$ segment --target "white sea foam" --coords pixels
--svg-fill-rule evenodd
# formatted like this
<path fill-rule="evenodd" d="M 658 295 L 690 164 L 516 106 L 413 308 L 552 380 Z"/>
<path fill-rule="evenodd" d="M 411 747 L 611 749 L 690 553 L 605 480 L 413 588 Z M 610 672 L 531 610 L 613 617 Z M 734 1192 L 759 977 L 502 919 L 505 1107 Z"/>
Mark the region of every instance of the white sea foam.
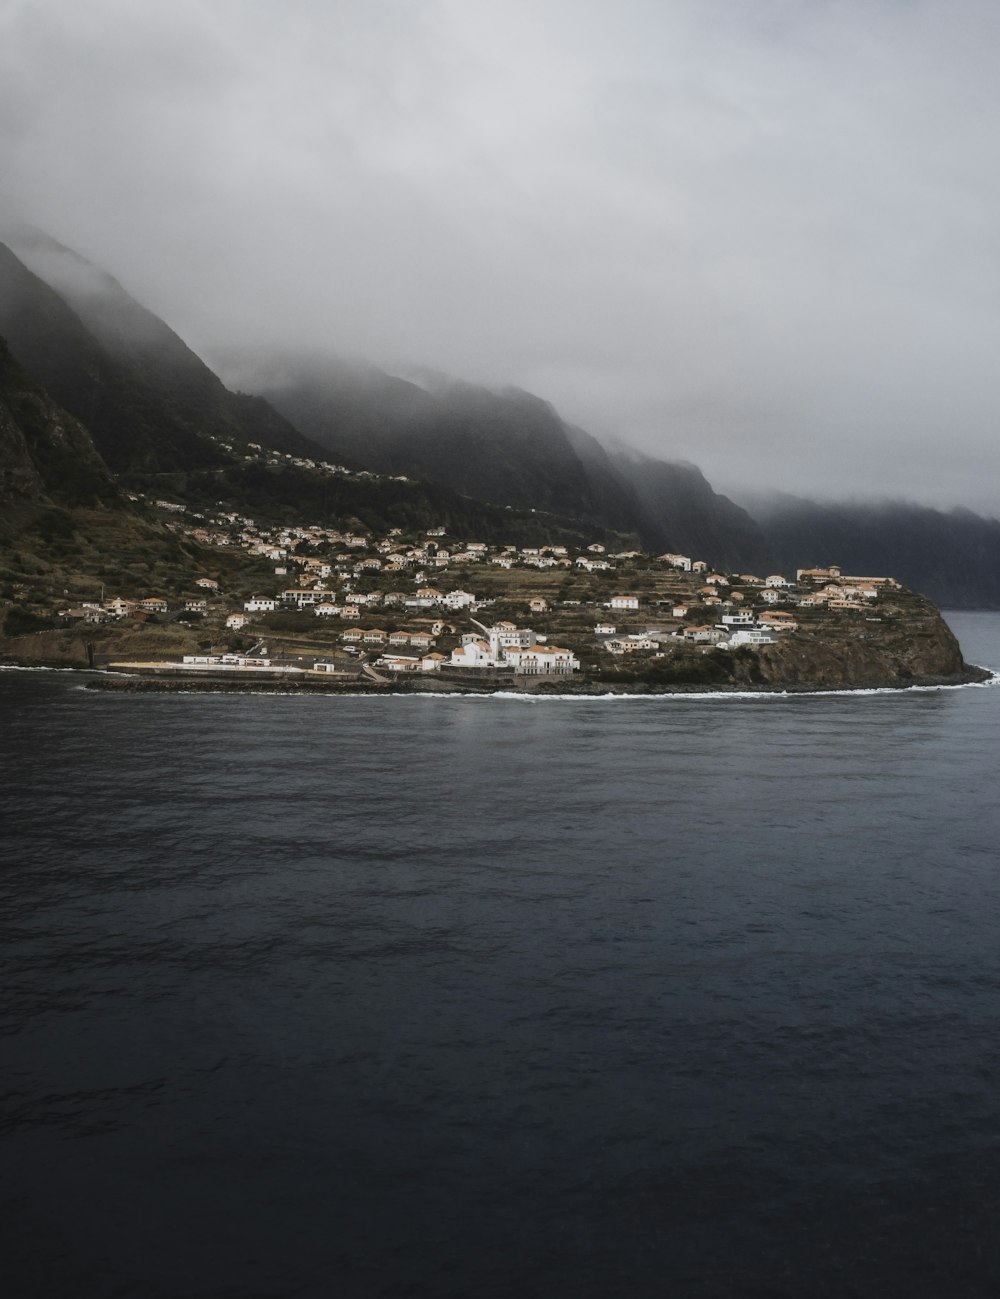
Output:
<path fill-rule="evenodd" d="M 52 666 L 41 666 L 10 664 L 0 664 L 0 672 L 56 673 L 69 673 L 78 674 L 82 672 L 92 670 L 73 667 L 60 668 Z"/>
<path fill-rule="evenodd" d="M 378 694 L 371 691 L 304 692 L 281 690 L 258 690 L 248 691 L 185 689 L 174 677 L 171 690 L 159 692 L 134 692 L 154 694 L 193 694 L 242 698 L 247 695 L 307 699 L 383 699 L 412 701 L 449 699 L 514 701 L 527 704 L 566 703 L 603 703 L 612 702 L 645 703 L 688 701 L 765 701 L 834 698 L 857 698 L 986 689 L 1000 685 L 1000 672 L 983 666 L 991 674 L 985 681 L 894 687 L 756 691 L 706 691 L 692 690 L 671 692 L 629 693 L 609 691 L 601 694 L 565 693 L 538 694 L 518 691 L 427 691 Z M 0 672 L 52 673 L 142 679 L 142 673 L 110 672 L 100 669 L 2 664 Z"/>
<path fill-rule="evenodd" d="M 428 700 L 452 700 L 488 702 L 498 701 L 537 705 L 552 703 L 618 703 L 641 704 L 713 701 L 759 702 L 809 700 L 828 698 L 864 698 L 876 696 L 896 696 L 989 688 L 1000 684 L 1000 673 L 995 672 L 987 681 L 919 686 L 786 691 L 685 691 L 638 694 L 607 692 L 602 694 L 556 693 L 537 694 L 515 691 L 475 692 L 442 691 L 396 692 L 382 694 L 348 691 L 301 694 L 282 691 L 252 691 L 254 695 L 306 699 L 360 699 L 411 704 Z M 214 692 L 198 691 L 203 694 L 221 694 L 237 698 L 241 692 L 222 691 Z"/>

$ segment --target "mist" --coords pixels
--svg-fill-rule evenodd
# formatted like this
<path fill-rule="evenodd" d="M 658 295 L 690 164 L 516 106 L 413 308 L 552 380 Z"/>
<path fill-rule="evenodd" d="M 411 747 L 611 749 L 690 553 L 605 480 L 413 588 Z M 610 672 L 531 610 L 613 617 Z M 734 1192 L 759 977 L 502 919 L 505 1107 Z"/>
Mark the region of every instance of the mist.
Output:
<path fill-rule="evenodd" d="M 999 375 L 993 352 L 1000 312 L 996 154 L 1000 12 L 991 3 L 801 2 L 493 0 L 360 1 L 160 0 L 0 0 L 0 221 L 27 218 L 111 273 L 199 352 L 248 384 L 245 358 L 300 349 L 364 359 L 399 373 L 426 366 L 478 382 L 523 387 L 553 402 L 567 420 L 670 459 L 691 459 L 724 491 L 798 491 L 813 496 L 893 496 L 1000 513 Z"/>

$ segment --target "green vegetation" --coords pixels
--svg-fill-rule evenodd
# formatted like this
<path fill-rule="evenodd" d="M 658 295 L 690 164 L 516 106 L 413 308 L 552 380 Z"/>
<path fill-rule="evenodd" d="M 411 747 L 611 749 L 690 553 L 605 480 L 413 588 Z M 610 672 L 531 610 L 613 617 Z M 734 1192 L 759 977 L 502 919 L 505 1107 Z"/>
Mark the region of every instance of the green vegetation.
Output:
<path fill-rule="evenodd" d="M 736 676 L 733 655 L 727 651 L 715 650 L 704 652 L 694 648 L 681 647 L 662 658 L 634 660 L 620 666 L 598 668 L 594 675 L 600 682 L 626 684 L 643 684 L 651 686 L 695 686 L 706 687 L 731 684 Z"/>
<path fill-rule="evenodd" d="M 7 609 L 3 622 L 3 635 L 10 637 L 17 637 L 51 629 L 57 626 L 56 619 L 34 613 L 18 606 L 14 606 Z"/>

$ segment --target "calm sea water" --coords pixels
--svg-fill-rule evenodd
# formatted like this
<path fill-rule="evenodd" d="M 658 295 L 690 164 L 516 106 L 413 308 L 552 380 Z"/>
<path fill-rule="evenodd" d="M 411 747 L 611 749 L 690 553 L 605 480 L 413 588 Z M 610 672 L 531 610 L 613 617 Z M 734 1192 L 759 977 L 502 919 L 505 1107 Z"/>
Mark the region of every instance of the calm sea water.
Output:
<path fill-rule="evenodd" d="M 1000 1292 L 1000 688 L 826 697 L 558 701 L 97 695 L 68 674 L 0 673 L 4 949 L 0 1232 L 5 1295 L 85 1299 L 307 1296 L 994 1296 Z M 969 659 L 1000 668 L 1000 615 L 953 617 Z"/>

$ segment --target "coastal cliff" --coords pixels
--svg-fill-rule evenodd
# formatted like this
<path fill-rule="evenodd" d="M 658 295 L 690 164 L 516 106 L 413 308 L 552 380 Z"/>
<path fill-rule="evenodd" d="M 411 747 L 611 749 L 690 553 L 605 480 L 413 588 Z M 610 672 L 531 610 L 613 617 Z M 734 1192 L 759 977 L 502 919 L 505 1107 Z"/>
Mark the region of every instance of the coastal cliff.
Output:
<path fill-rule="evenodd" d="M 907 593 L 907 608 L 879 621 L 852 620 L 815 630 L 803 629 L 759 648 L 751 662 L 745 659 L 736 665 L 736 677 L 749 684 L 820 689 L 896 687 L 987 679 L 989 673 L 965 663 L 958 641 L 939 612 L 928 600 Z"/>

